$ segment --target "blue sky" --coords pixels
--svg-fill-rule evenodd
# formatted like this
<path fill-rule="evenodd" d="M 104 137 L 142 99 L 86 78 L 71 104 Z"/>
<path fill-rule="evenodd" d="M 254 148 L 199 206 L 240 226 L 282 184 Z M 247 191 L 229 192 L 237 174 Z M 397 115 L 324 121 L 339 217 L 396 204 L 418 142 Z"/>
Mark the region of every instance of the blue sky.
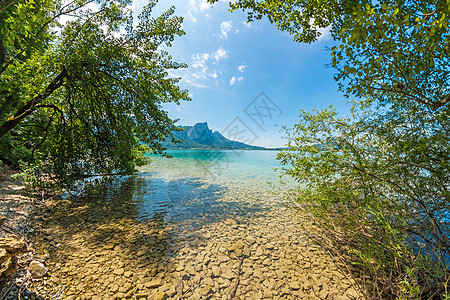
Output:
<path fill-rule="evenodd" d="M 276 30 L 275 26 L 264 20 L 247 24 L 247 15 L 242 12 L 228 12 L 228 2 L 222 0 L 212 6 L 204 0 L 162 0 L 154 10 L 158 15 L 172 5 L 176 6 L 176 14 L 184 17 L 183 28 L 187 34 L 176 39 L 169 51 L 175 61 L 186 63 L 190 68 L 171 73 L 171 76 L 181 77 L 180 87 L 190 90 L 192 101 L 183 103 L 179 106 L 170 104 L 164 106 L 172 118 L 180 119 L 179 125 L 193 125 L 198 122 L 206 122 L 213 131 L 217 130 L 229 138 L 267 147 L 282 147 L 286 142 L 282 137 L 281 127 L 285 125 L 291 128 L 297 121 L 300 107 L 309 111 L 315 108 L 324 108 L 331 104 L 335 105 L 338 111 L 347 111 L 346 101 L 337 89 L 337 84 L 332 77 L 336 71 L 326 65 L 331 61 L 330 52 L 324 49 L 333 46 L 333 41 L 327 32 L 313 45 L 294 43 L 291 36 L 286 33 Z M 138 14 L 147 1 L 134 1 L 134 10 Z"/>

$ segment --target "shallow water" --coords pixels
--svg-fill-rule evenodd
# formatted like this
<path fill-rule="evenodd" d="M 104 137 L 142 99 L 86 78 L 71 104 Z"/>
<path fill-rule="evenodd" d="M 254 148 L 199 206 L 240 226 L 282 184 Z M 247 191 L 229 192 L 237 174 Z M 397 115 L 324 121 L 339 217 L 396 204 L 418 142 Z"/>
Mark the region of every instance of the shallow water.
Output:
<path fill-rule="evenodd" d="M 174 223 L 182 221 L 193 221 L 197 218 L 207 222 L 217 222 L 222 218 L 263 213 L 271 185 L 277 185 L 279 179 L 274 170 L 279 165 L 275 158 L 275 151 L 191 150 L 174 150 L 167 153 L 172 156 L 171 158 L 153 156 L 150 164 L 139 169 L 137 180 L 142 182 L 142 189 L 135 199 L 140 201 L 141 217 L 145 218 L 156 213 L 163 213 L 167 222 Z"/>
<path fill-rule="evenodd" d="M 51 299 L 226 299 L 351 299 L 358 296 L 349 276 L 322 247 L 316 244 L 317 230 L 292 205 L 285 201 L 278 189 L 282 188 L 273 169 L 278 167 L 274 151 L 213 151 L 187 150 L 170 152 L 173 158 L 152 157 L 152 163 L 143 167 L 133 176 L 118 177 L 102 186 L 94 187 L 94 192 L 84 197 L 65 200 L 56 204 L 42 221 L 43 234 L 37 236 L 36 242 L 48 259 L 52 275 L 40 288 L 46 290 Z"/>

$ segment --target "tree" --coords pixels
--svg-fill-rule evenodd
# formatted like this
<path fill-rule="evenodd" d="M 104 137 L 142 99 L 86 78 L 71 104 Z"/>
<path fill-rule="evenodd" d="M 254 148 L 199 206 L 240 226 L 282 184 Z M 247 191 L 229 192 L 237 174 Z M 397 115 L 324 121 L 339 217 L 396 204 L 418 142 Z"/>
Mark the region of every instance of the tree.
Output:
<path fill-rule="evenodd" d="M 310 43 L 316 41 L 322 29 L 330 30 L 333 37 L 340 44 L 332 48 L 332 64 L 339 72 L 335 78 L 340 81 L 340 86 L 347 94 L 362 98 L 368 98 L 391 104 L 406 104 L 411 101 L 417 102 L 433 110 L 446 106 L 450 99 L 449 82 L 450 68 L 449 61 L 450 45 L 448 41 L 450 37 L 449 29 L 450 7 L 446 0 L 420 0 L 408 1 L 398 0 L 370 1 L 338 0 L 330 1 L 318 0 L 261 1 L 253 0 L 238 0 L 230 4 L 232 10 L 249 10 L 249 22 L 266 16 L 279 29 L 294 35 L 294 41 Z"/>
<path fill-rule="evenodd" d="M 174 16 L 174 6 L 157 18 L 152 16 L 152 10 L 157 1 L 149 1 L 136 23 L 128 6 L 132 1 L 121 0 L 113 1 L 74 0 L 69 2 L 49 0 L 24 1 L 8 0 L 0 3 L 0 137 L 2 141 L 0 157 L 5 160 L 27 162 L 56 176 L 61 180 L 89 174 L 133 171 L 143 152 L 149 150 L 160 154 L 163 150 L 160 141 L 164 141 L 175 127 L 174 122 L 161 107 L 162 103 L 189 100 L 188 93 L 177 86 L 178 79 L 168 77 L 168 70 L 186 67 L 173 61 L 163 46 L 170 47 L 175 37 L 185 34 L 181 28 L 182 18 Z"/>
<path fill-rule="evenodd" d="M 435 295 L 448 295 L 450 244 L 450 119 L 449 17 L 450 6 L 448 1 L 412 0 L 363 1 L 345 0 L 337 1 L 309 0 L 268 1 L 238 0 L 230 4 L 232 10 L 249 10 L 249 22 L 265 16 L 280 29 L 294 35 L 294 41 L 310 43 L 316 40 L 322 30 L 329 30 L 338 45 L 331 48 L 332 65 L 338 72 L 335 77 L 342 91 L 359 99 L 353 103 L 353 115 L 347 118 L 339 117 L 332 108 L 310 113 L 301 110 L 299 123 L 289 130 L 287 148 L 278 154 L 278 158 L 283 165 L 282 171 L 300 183 L 290 192 L 291 196 L 316 218 L 319 223 L 331 233 L 328 237 L 347 245 L 371 275 L 376 288 L 363 290 L 368 297 L 431 298 Z"/>
<path fill-rule="evenodd" d="M 288 142 L 286 149 L 280 152 L 277 157 L 283 166 L 281 171 L 297 181 L 298 185 L 289 192 L 290 196 L 315 218 L 316 222 L 329 232 L 329 237 L 337 244 L 346 245 L 364 266 L 376 290 L 362 288 L 368 298 L 406 298 L 410 297 L 428 299 L 435 293 L 444 293 L 444 285 L 450 277 L 448 273 L 450 252 L 450 221 L 449 217 L 450 201 L 450 165 L 449 161 L 450 147 L 450 122 L 434 122 L 442 116 L 432 115 L 416 107 L 406 110 L 378 110 L 354 105 L 352 117 L 340 117 L 332 108 L 311 112 L 301 111 L 299 122 L 288 133 Z"/>

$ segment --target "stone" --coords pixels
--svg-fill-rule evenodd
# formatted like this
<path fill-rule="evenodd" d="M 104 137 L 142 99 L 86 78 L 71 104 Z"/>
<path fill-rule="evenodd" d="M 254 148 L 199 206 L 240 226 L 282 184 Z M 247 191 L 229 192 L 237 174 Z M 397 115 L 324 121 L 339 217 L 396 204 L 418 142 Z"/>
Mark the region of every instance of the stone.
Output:
<path fill-rule="evenodd" d="M 223 255 L 219 255 L 218 258 L 219 262 L 221 262 L 221 263 L 229 261 L 231 259 L 227 256 Z"/>
<path fill-rule="evenodd" d="M 143 298 L 147 299 L 147 294 L 143 293 L 139 293 L 134 296 L 138 299 L 145 299 Z"/>
<path fill-rule="evenodd" d="M 0 241 L 0 249 L 5 249 L 8 253 L 13 254 L 19 254 L 23 253 L 27 251 L 27 246 L 25 242 L 17 239 L 13 237 L 9 237 L 5 238 L 1 238 Z"/>
<path fill-rule="evenodd" d="M 244 244 L 240 241 L 237 242 L 228 248 L 228 251 L 232 252 L 233 251 L 240 250 L 244 248 Z"/>
<path fill-rule="evenodd" d="M 347 296 L 348 296 L 353 299 L 359 298 L 358 297 L 359 295 L 357 291 L 352 287 L 348 289 L 347 290 L 346 292 Z"/>
<path fill-rule="evenodd" d="M 202 296 L 206 296 L 210 294 L 211 292 L 212 294 L 212 287 L 209 285 L 207 285 L 205 286 L 200 289 L 200 293 Z"/>
<path fill-rule="evenodd" d="M 224 267 L 223 269 L 222 267 L 222 272 L 221 277 L 226 279 L 230 279 L 230 280 L 235 278 L 235 275 L 230 268 L 226 267 Z"/>
<path fill-rule="evenodd" d="M 214 284 L 214 282 L 212 278 L 210 277 L 208 277 L 204 279 L 204 283 L 208 285 L 213 286 Z"/>
<path fill-rule="evenodd" d="M 119 290 L 119 286 L 117 284 L 113 284 L 112 286 L 111 284 L 110 291 L 114 293 L 118 291 Z"/>
<path fill-rule="evenodd" d="M 13 276 L 17 268 L 17 258 L 9 253 L 4 249 L 0 249 L 0 279 L 3 278 L 8 278 Z"/>
<path fill-rule="evenodd" d="M 221 269 L 217 266 L 213 266 L 211 270 L 212 270 L 212 276 L 215 277 L 219 277 L 221 274 Z"/>
<path fill-rule="evenodd" d="M 227 225 L 236 225 L 237 223 L 237 221 L 233 219 L 229 218 L 228 217 L 225 221 L 224 219 L 224 224 Z"/>
<path fill-rule="evenodd" d="M 255 256 L 258 257 L 263 255 L 264 253 L 264 252 L 261 247 L 262 246 L 259 246 L 256 251 Z"/>
<path fill-rule="evenodd" d="M 290 281 L 292 282 L 289 282 L 289 287 L 293 290 L 299 290 L 301 288 L 298 282 L 294 281 Z"/>
<path fill-rule="evenodd" d="M 250 244 L 254 244 L 256 241 L 256 239 L 252 237 L 248 237 L 247 240 L 248 243 Z"/>
<path fill-rule="evenodd" d="M 131 271 L 127 271 L 126 273 L 125 271 L 123 275 L 128 278 L 132 276 L 133 273 Z"/>
<path fill-rule="evenodd" d="M 322 299 L 327 299 L 329 292 L 327 290 L 323 290 L 323 288 L 319 293 L 319 298 Z"/>
<path fill-rule="evenodd" d="M 197 264 L 194 268 L 195 271 L 197 272 L 201 272 L 202 270 L 202 265 L 201 264 Z"/>
<path fill-rule="evenodd" d="M 261 271 L 262 270 L 257 269 L 258 270 L 254 270 L 253 275 L 255 277 L 259 278 L 261 281 L 264 277 Z"/>
<path fill-rule="evenodd" d="M 155 267 L 153 267 L 150 272 L 150 276 L 154 277 L 158 273 L 158 269 Z"/>
<path fill-rule="evenodd" d="M 38 261 L 31 261 L 28 267 L 28 272 L 30 273 L 31 277 L 35 279 L 39 279 L 45 276 L 46 275 L 48 270 L 47 269 L 44 264 Z"/>
<path fill-rule="evenodd" d="M 105 250 L 112 250 L 114 249 L 116 245 L 113 243 L 109 243 L 111 244 L 106 244 L 104 247 Z"/>
<path fill-rule="evenodd" d="M 145 287 L 150 288 L 156 288 L 161 286 L 162 284 L 162 280 L 158 278 L 159 279 L 154 279 L 145 283 Z"/>
<path fill-rule="evenodd" d="M 268 243 L 265 245 L 268 250 L 271 250 L 275 248 L 274 244 L 272 243 Z"/>
<path fill-rule="evenodd" d="M 164 292 L 157 292 L 153 299 L 156 300 L 165 300 L 167 298 L 167 294 Z"/>
<path fill-rule="evenodd" d="M 263 294 L 264 298 L 267 298 L 272 299 L 273 297 L 273 292 L 270 290 L 266 289 Z"/>
<path fill-rule="evenodd" d="M 123 275 L 125 271 L 124 268 L 118 268 L 117 270 L 116 268 L 113 272 L 114 275 L 119 275 L 119 276 Z"/>

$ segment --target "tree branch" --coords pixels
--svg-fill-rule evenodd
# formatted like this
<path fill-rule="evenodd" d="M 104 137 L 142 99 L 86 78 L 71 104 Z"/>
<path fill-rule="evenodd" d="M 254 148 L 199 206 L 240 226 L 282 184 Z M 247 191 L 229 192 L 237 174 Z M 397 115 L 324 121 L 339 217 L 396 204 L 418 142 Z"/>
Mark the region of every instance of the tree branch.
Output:
<path fill-rule="evenodd" d="M 63 85 L 65 77 L 68 75 L 67 70 L 64 68 L 57 77 L 54 78 L 47 87 L 44 92 L 34 98 L 26 103 L 21 107 L 18 110 L 15 114 L 7 119 L 0 127 L 0 138 L 12 129 L 22 120 L 29 115 L 36 109 L 36 105 L 47 98 L 56 90 Z"/>

